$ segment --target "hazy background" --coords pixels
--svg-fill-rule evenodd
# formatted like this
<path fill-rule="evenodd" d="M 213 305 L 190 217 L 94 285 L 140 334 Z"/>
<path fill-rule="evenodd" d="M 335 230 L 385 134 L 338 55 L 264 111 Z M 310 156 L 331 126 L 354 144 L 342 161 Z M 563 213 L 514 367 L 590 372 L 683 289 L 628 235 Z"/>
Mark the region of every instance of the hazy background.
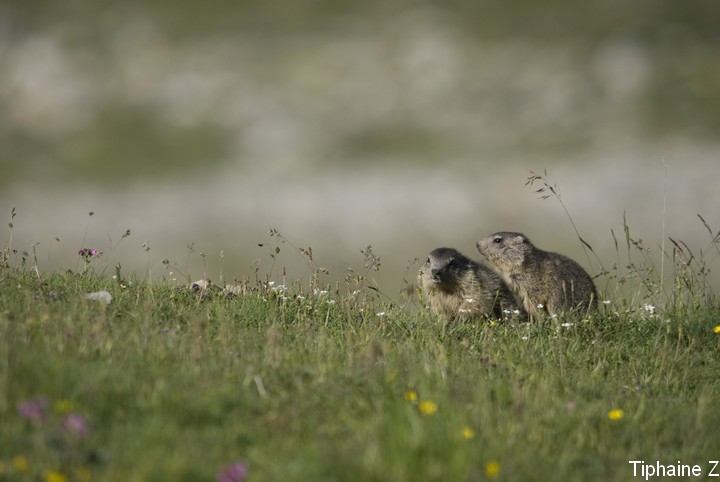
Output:
<path fill-rule="evenodd" d="M 0 219 L 6 227 L 11 206 L 16 206 L 12 245 L 21 255 L 35 244 L 40 270 L 79 269 L 79 248 L 95 248 L 105 253 L 95 266 L 112 272 L 117 262 L 141 275 L 231 279 L 288 268 L 288 279 L 307 278 L 310 272 L 302 257 L 283 243 L 273 266 L 275 240 L 267 234 L 272 227 L 299 248 L 312 247 L 316 263 L 329 269 L 328 283 L 343 278 L 347 267 L 363 272 L 362 250 L 370 243 L 383 265 L 376 278 L 388 293 L 397 293 L 408 268 L 411 281 L 417 268 L 411 261 L 444 244 L 475 257 L 474 240 L 498 230 L 522 230 L 540 247 L 574 256 L 595 275 L 601 266 L 586 257 L 563 208 L 555 199 L 543 200 L 524 182 L 531 172 L 548 172 L 584 239 L 593 246 L 607 269 L 616 259 L 611 228 L 622 240 L 624 212 L 633 234 L 657 256 L 664 233 L 700 251 L 712 238 L 695 214 L 701 214 L 715 233 L 720 226 L 720 1 L 639 1 L 575 2 L 570 0 L 498 2 L 471 0 L 415 1 L 337 0 L 165 2 L 71 0 L 66 2 L 6 0 L 0 6 Z M 718 264 L 718 250 L 709 250 L 707 261 Z"/>

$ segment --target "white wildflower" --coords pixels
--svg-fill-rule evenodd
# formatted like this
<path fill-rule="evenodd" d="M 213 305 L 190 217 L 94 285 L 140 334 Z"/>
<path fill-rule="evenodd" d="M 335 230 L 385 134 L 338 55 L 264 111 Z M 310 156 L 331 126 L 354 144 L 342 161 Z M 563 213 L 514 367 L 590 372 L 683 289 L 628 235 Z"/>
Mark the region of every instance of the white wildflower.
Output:
<path fill-rule="evenodd" d="M 573 326 L 573 323 L 571 322 L 565 322 L 567 323 L 562 323 L 561 326 L 564 327 L 569 327 Z"/>

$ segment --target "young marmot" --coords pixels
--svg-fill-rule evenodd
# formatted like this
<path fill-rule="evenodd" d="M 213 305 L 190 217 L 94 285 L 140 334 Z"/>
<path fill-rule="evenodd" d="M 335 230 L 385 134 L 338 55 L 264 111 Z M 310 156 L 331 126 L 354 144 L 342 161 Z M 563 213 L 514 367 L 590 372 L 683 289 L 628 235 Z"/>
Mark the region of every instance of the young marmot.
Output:
<path fill-rule="evenodd" d="M 544 251 L 534 246 L 527 237 L 520 233 L 510 232 L 499 232 L 477 241 L 477 248 L 481 255 L 495 268 L 522 303 L 531 320 L 544 311 L 552 315 L 565 311 L 574 310 L 584 313 L 597 304 L 597 293 L 591 278 L 579 264 L 567 257 L 556 253 Z"/>
<path fill-rule="evenodd" d="M 460 319 L 465 320 L 483 316 L 487 317 L 502 318 L 514 312 L 519 314 L 516 302 L 511 292 L 499 276 L 489 269 L 466 257 L 453 248 L 437 248 L 430 253 L 419 274 L 419 283 L 422 288 L 426 303 L 430 306 L 432 312 L 450 319 Z"/>

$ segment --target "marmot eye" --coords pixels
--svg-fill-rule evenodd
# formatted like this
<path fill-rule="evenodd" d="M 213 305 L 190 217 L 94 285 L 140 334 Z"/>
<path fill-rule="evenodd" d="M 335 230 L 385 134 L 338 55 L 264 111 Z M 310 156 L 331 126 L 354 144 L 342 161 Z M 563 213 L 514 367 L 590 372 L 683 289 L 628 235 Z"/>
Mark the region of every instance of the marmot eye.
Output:
<path fill-rule="evenodd" d="M 494 243 L 501 243 L 502 241 L 502 237 L 498 236 L 496 236 L 493 240 Z"/>

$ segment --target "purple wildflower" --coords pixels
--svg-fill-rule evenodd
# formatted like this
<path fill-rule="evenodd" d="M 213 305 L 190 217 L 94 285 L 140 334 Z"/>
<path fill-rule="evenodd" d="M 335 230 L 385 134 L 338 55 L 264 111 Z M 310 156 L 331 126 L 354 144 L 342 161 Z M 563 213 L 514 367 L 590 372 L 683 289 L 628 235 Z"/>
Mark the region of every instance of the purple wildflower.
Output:
<path fill-rule="evenodd" d="M 82 415 L 75 413 L 70 413 L 64 418 L 62 422 L 62 426 L 65 431 L 78 437 L 82 438 L 86 437 L 89 433 L 89 428 L 88 424 L 86 420 Z"/>
<path fill-rule="evenodd" d="M 239 461 L 234 463 L 222 471 L 217 475 L 217 482 L 242 482 L 246 477 L 248 473 L 248 468 L 246 463 Z"/>
<path fill-rule="evenodd" d="M 49 402 L 45 397 L 37 397 L 37 398 L 27 401 L 19 403 L 17 409 L 21 418 L 28 420 L 40 421 L 45 418 Z"/>
<path fill-rule="evenodd" d="M 83 248 L 77 253 L 83 258 L 87 259 L 97 254 L 97 250 L 93 248 Z"/>

